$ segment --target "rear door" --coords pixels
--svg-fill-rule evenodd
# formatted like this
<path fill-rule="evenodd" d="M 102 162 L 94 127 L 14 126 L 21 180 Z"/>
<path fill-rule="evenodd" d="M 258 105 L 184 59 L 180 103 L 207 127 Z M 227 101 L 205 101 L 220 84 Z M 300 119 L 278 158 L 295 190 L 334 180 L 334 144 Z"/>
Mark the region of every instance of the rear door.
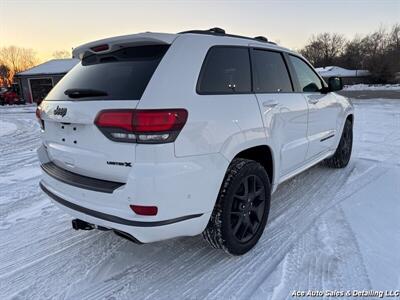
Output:
<path fill-rule="evenodd" d="M 309 112 L 308 131 L 307 135 L 309 140 L 309 149 L 307 155 L 307 159 L 311 159 L 331 149 L 332 149 L 335 139 L 337 124 L 337 117 L 341 108 L 340 107 L 332 93 L 321 93 L 324 83 L 309 64 L 299 57 L 293 55 L 289 55 L 289 59 L 296 75 L 299 87 L 299 90 L 303 95 L 309 106 Z"/>
<path fill-rule="evenodd" d="M 279 149 L 279 163 L 280 177 L 295 169 L 304 162 L 308 146 L 307 133 L 308 109 L 307 103 L 302 95 L 294 92 L 294 88 L 283 54 L 276 51 L 255 48 L 251 51 L 253 68 L 254 88 L 263 116 L 267 137 L 272 139 L 276 149 Z"/>
<path fill-rule="evenodd" d="M 129 171 L 135 160 L 135 143 L 129 142 L 126 134 L 122 132 L 112 140 L 95 125 L 95 120 L 100 111 L 114 109 L 135 109 L 146 87 L 162 58 L 168 49 L 169 45 L 152 45 L 122 48 L 116 51 L 104 54 L 96 54 L 92 53 L 85 55 L 80 63 L 76 66 L 58 83 L 41 104 L 41 117 L 44 126 L 43 135 L 43 140 L 49 156 L 53 163 L 66 170 L 83 175 L 100 179 L 122 182 L 126 182 Z"/>

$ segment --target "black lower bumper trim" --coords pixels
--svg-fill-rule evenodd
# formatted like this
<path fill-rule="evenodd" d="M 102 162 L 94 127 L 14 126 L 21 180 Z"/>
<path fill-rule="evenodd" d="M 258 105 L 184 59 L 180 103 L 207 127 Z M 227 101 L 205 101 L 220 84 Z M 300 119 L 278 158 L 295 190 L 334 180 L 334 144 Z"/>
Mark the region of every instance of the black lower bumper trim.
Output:
<path fill-rule="evenodd" d="M 86 208 L 70 202 L 65 200 L 49 191 L 43 184 L 44 183 L 40 182 L 40 186 L 43 191 L 50 197 L 55 201 L 66 207 L 103 220 L 124 225 L 140 227 L 154 227 L 167 225 L 175 223 L 202 216 L 204 214 L 196 214 L 179 217 L 177 218 L 160 221 L 152 221 L 146 222 L 130 220 L 107 214 L 97 211 Z"/>
<path fill-rule="evenodd" d="M 84 189 L 100 192 L 109 193 L 113 193 L 115 189 L 116 189 L 124 185 L 124 183 L 110 181 L 93 178 L 74 173 L 59 167 L 52 162 L 47 162 L 49 163 L 42 164 L 41 167 L 45 173 L 54 178 L 67 184 L 78 187 Z"/>

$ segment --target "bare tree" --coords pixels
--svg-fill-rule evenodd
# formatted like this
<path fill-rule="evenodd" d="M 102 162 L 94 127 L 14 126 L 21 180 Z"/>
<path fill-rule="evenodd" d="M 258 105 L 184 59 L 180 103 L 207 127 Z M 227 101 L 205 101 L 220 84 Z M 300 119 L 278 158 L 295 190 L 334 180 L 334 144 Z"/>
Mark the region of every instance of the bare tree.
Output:
<path fill-rule="evenodd" d="M 307 58 L 317 67 L 322 67 L 334 64 L 337 60 L 343 53 L 346 40 L 342 35 L 335 33 L 322 33 L 316 36 L 312 36 L 308 44 L 301 50 L 301 54 Z"/>
<path fill-rule="evenodd" d="M 338 60 L 338 65 L 349 69 L 353 69 L 358 70 L 363 68 L 363 63 L 364 51 L 363 46 L 362 39 L 360 36 L 356 36 L 354 39 L 346 43 L 344 51 L 340 58 Z"/>
<path fill-rule="evenodd" d="M 392 29 L 389 35 L 390 46 L 392 50 L 400 51 L 400 22 L 399 24 L 395 24 L 392 28 Z"/>
<path fill-rule="evenodd" d="M 11 81 L 13 77 L 16 73 L 20 72 L 36 65 L 38 61 L 35 52 L 31 49 L 14 46 L 4 47 L 0 48 L 0 64 L 3 64 L 9 68 L 9 80 Z"/>
<path fill-rule="evenodd" d="M 323 33 L 312 37 L 309 42 L 300 52 L 316 67 L 335 65 L 350 69 L 366 69 L 370 71 L 372 80 L 378 83 L 394 82 L 399 80 L 400 68 L 400 24 L 395 24 L 389 31 L 382 27 L 376 31 L 362 37 L 358 36 L 347 42 L 343 36 L 333 33 Z"/>
<path fill-rule="evenodd" d="M 54 54 L 52 56 L 57 59 L 71 58 L 72 56 L 70 52 L 71 51 L 63 50 L 59 50 L 52 53 Z"/>
<path fill-rule="evenodd" d="M 321 42 L 316 40 L 311 40 L 301 51 L 300 49 L 300 53 L 310 61 L 315 67 L 321 66 L 322 62 L 322 57 L 323 57 L 321 49 L 322 47 Z"/>
<path fill-rule="evenodd" d="M 389 46 L 391 44 L 389 35 L 384 28 L 380 28 L 380 29 L 366 36 L 362 39 L 363 53 L 362 59 L 364 68 L 368 69 L 371 73 L 374 81 L 380 83 L 385 83 L 391 80 L 394 75 L 394 71 L 391 65 L 393 62 L 390 56 Z"/>
<path fill-rule="evenodd" d="M 10 70 L 9 69 L 6 65 L 1 64 L 0 67 L 0 86 L 5 85 L 9 85 Z"/>

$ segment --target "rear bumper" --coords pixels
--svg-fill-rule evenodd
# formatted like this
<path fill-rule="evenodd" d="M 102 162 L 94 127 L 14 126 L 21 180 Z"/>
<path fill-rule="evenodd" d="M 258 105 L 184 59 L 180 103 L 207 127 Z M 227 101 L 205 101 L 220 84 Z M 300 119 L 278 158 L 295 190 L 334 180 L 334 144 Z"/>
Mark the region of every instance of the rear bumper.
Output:
<path fill-rule="evenodd" d="M 59 204 L 81 213 L 100 219 L 114 223 L 130 226 L 141 227 L 155 227 L 167 225 L 195 218 L 201 217 L 204 214 L 197 214 L 189 215 L 167 220 L 159 221 L 152 221 L 148 222 L 138 221 L 121 218 L 117 216 L 112 215 L 89 209 L 85 207 L 77 205 L 62 198 L 53 193 L 45 187 L 41 181 L 40 186 L 43 191 L 51 198 Z"/>
<path fill-rule="evenodd" d="M 110 193 L 97 191 L 71 184 L 44 170 L 40 185 L 43 190 L 53 201 L 56 205 L 72 216 L 90 223 L 128 233 L 143 243 L 147 243 L 182 236 L 193 236 L 201 233 L 206 227 L 215 203 L 228 163 L 220 154 L 202 156 L 174 159 L 168 159 L 165 163 L 160 160 L 156 163 L 146 162 L 134 164 L 125 184 L 118 187 Z M 159 213 L 155 216 L 147 216 L 137 215 L 129 208 L 131 204 L 149 206 L 156 205 Z M 42 164 L 50 163 L 45 148 L 41 147 L 38 151 L 39 158 Z"/>
<path fill-rule="evenodd" d="M 49 196 L 58 207 L 66 212 L 71 216 L 85 221 L 89 223 L 124 232 L 129 234 L 140 243 L 148 243 L 173 238 L 179 236 L 191 236 L 199 234 L 207 224 L 211 214 L 201 214 L 160 221 L 153 221 L 147 222 L 124 219 L 113 215 L 107 214 L 97 211 L 91 210 L 68 201 L 55 194 L 55 191 L 50 191 L 42 181 L 39 185 L 45 193 Z"/>

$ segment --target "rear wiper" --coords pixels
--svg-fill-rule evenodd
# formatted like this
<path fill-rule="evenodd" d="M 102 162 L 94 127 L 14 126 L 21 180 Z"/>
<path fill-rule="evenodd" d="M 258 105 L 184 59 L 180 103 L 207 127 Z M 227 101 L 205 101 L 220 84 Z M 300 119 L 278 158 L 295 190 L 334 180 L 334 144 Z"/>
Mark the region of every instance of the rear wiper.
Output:
<path fill-rule="evenodd" d="M 91 97 L 101 96 L 105 96 L 109 95 L 104 91 L 91 89 L 68 89 L 63 93 L 66 95 L 70 97 L 71 98 L 76 98 Z"/>

